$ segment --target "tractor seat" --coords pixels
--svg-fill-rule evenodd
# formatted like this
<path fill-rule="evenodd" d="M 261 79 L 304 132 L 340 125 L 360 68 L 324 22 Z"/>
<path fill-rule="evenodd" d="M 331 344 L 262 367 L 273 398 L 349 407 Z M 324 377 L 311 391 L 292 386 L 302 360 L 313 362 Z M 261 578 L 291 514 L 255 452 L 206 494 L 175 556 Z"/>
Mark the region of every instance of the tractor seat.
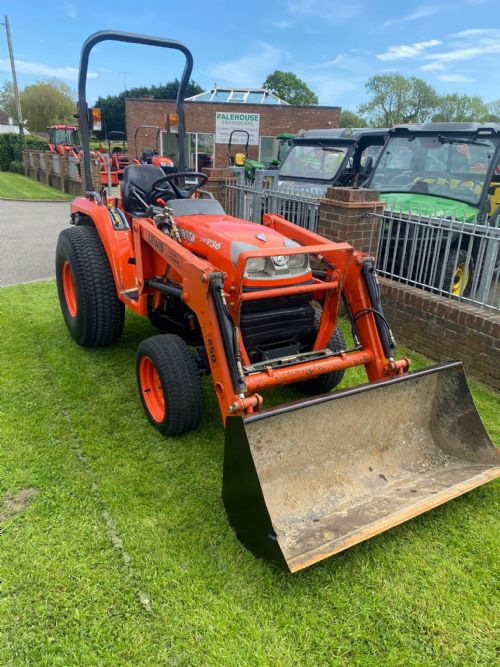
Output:
<path fill-rule="evenodd" d="M 165 175 L 161 167 L 146 164 L 134 165 L 127 166 L 124 170 L 121 190 L 122 198 L 122 203 L 124 210 L 134 217 L 144 217 L 146 208 L 134 194 L 134 189 L 144 201 L 149 202 L 149 198 L 152 190 L 152 186 L 154 182 Z"/>

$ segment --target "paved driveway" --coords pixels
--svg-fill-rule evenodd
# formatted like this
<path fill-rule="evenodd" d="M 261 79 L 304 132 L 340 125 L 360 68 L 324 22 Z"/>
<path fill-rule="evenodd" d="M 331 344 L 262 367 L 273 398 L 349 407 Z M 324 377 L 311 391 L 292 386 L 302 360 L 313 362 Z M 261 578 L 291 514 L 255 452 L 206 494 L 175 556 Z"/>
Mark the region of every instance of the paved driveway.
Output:
<path fill-rule="evenodd" d="M 25 202 L 0 200 L 0 286 L 51 277 L 55 275 L 54 262 L 56 244 L 58 235 L 61 230 L 69 225 L 70 202 Z"/>

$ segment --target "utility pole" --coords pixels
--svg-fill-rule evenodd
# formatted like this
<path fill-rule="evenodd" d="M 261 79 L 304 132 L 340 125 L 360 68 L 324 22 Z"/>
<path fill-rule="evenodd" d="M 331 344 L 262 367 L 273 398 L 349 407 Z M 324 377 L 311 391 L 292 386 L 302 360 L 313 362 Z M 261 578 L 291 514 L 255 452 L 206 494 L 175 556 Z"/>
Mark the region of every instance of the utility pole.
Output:
<path fill-rule="evenodd" d="M 122 73 L 123 75 L 123 89 L 125 94 L 127 89 L 126 84 L 126 75 L 132 73 L 128 71 L 123 71 L 119 73 Z"/>
<path fill-rule="evenodd" d="M 10 59 L 15 100 L 18 124 L 21 137 L 24 135 L 24 129 L 21 108 L 19 93 L 15 68 L 15 64 L 12 44 L 9 20 L 7 15 L 5 15 L 4 20 Z"/>

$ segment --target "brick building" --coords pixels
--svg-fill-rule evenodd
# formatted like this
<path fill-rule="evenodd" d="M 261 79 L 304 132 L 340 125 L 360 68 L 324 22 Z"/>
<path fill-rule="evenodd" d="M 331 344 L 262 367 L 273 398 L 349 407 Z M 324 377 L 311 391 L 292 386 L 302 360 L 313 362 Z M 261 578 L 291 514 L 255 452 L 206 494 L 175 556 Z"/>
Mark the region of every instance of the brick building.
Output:
<path fill-rule="evenodd" d="M 231 130 L 247 130 L 250 136 L 248 154 L 250 158 L 269 162 L 276 157 L 277 145 L 275 137 L 281 133 L 297 133 L 300 129 L 335 128 L 339 126 L 340 107 L 312 106 L 291 106 L 266 90 L 214 89 L 185 100 L 186 142 L 186 159 L 190 168 L 196 169 L 205 166 L 207 156 L 213 156 L 213 167 L 224 167 L 228 165 L 227 144 Z M 134 138 L 137 127 L 141 125 L 156 125 L 163 128 L 158 142 L 160 153 L 174 158 L 177 151 L 177 136 L 166 131 L 168 114 L 176 112 L 175 101 L 146 99 L 126 99 L 126 126 L 130 149 L 134 153 Z M 137 132 L 137 154 L 141 154 L 144 147 L 155 148 L 156 130 L 143 128 Z M 232 137 L 232 154 L 243 150 L 246 136 L 239 133 Z"/>

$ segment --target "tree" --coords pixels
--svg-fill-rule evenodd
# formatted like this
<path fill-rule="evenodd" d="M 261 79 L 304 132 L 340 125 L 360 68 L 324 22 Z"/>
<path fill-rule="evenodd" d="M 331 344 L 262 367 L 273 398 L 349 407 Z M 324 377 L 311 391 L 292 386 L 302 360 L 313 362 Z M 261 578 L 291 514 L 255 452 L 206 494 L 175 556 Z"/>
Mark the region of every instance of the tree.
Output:
<path fill-rule="evenodd" d="M 492 122 L 500 122 L 500 99 L 495 101 L 490 102 L 487 106 L 488 108 L 488 112 L 487 116 L 484 120 Z"/>
<path fill-rule="evenodd" d="M 274 93 L 279 97 L 290 104 L 297 105 L 318 105 L 319 101 L 316 95 L 307 85 L 307 84 L 291 72 L 285 72 L 277 70 L 269 75 L 263 83 L 263 87 Z"/>
<path fill-rule="evenodd" d="M 0 89 L 0 110 L 6 113 L 12 117 L 17 117 L 16 109 L 13 84 L 9 81 L 5 81 Z"/>
<path fill-rule="evenodd" d="M 350 110 L 343 110 L 340 115 L 339 126 L 342 128 L 362 128 L 368 126 L 367 122 L 364 118 Z"/>
<path fill-rule="evenodd" d="M 103 132 L 97 133 L 101 138 L 111 131 L 126 131 L 125 112 L 125 98 L 132 98 L 151 97 L 154 99 L 176 100 L 180 81 L 177 78 L 172 81 L 162 84 L 132 88 L 120 93 L 116 95 L 109 95 L 105 97 L 99 97 L 96 101 L 95 106 L 101 109 L 103 121 Z M 200 85 L 191 80 L 186 91 L 186 97 L 190 97 L 204 91 Z"/>
<path fill-rule="evenodd" d="M 76 123 L 74 116 L 76 108 L 72 89 L 65 83 L 56 78 L 35 83 L 25 87 L 20 93 L 22 113 L 30 131 L 46 131 L 47 126 L 57 123 Z"/>
<path fill-rule="evenodd" d="M 455 93 L 443 95 L 438 97 L 438 101 L 437 112 L 433 115 L 432 120 L 436 122 L 476 122 L 485 120 L 490 115 L 488 106 L 480 96 L 471 96 L 464 94 Z"/>
<path fill-rule="evenodd" d="M 424 122 L 428 120 L 436 110 L 438 100 L 438 96 L 434 88 L 424 81 L 415 77 L 408 78 L 396 73 L 373 75 L 364 86 L 372 96 L 371 100 L 358 108 L 358 113 L 368 115 L 370 121 L 374 126 L 389 127 L 399 123 Z"/>

